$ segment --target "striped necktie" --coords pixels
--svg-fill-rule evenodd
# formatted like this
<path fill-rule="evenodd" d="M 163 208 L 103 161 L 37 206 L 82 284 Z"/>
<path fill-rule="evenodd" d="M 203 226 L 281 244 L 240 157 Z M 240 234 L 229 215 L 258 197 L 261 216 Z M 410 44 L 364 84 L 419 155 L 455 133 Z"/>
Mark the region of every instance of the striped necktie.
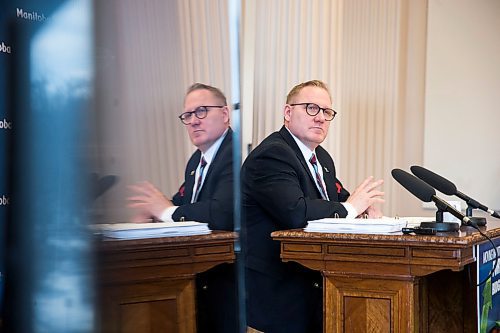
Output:
<path fill-rule="evenodd" d="M 328 197 L 319 173 L 318 169 L 318 165 L 316 157 L 317 156 L 313 153 L 309 161 L 313 167 L 313 168 L 315 172 L 315 177 L 317 185 L 322 197 L 324 200 L 328 200 Z"/>
<path fill-rule="evenodd" d="M 198 198 L 199 194 L 201 190 L 202 181 L 203 179 L 203 175 L 204 169 L 207 164 L 207 163 L 203 156 L 202 156 L 200 160 L 199 173 L 196 185 L 196 189 L 195 194 L 193 201 L 194 202 L 196 202 Z"/>

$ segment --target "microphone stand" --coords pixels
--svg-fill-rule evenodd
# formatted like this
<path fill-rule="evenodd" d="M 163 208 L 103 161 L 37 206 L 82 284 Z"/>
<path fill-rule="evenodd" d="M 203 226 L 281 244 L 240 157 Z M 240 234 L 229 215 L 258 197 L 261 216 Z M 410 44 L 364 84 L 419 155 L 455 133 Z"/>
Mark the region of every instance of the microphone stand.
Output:
<path fill-rule="evenodd" d="M 444 222 L 443 215 L 446 211 L 447 207 L 439 201 L 434 201 L 438 209 L 436 213 L 436 221 L 432 222 L 421 222 L 420 227 L 423 228 L 435 228 L 437 232 L 454 232 L 458 231 L 460 227 L 459 223 L 453 223 Z"/>
<path fill-rule="evenodd" d="M 470 218 L 471 222 L 473 222 L 478 226 L 485 226 L 486 224 L 486 218 L 482 217 L 473 217 L 472 214 L 472 210 L 476 207 L 474 207 L 468 203 L 467 205 L 466 212 L 466 216 Z"/>

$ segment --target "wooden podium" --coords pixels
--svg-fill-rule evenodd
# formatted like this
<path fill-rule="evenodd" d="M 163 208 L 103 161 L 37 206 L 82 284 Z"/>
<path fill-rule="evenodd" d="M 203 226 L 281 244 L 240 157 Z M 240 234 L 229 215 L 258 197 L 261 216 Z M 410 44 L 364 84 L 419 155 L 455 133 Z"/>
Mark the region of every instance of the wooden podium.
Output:
<path fill-rule="evenodd" d="M 232 232 L 215 231 L 208 235 L 130 240 L 105 240 L 97 242 L 97 287 L 99 302 L 98 319 L 101 332 L 168 332 L 191 333 L 196 331 L 195 275 L 222 263 L 235 262 L 234 241 L 237 236 Z"/>
<path fill-rule="evenodd" d="M 281 257 L 283 261 L 295 261 L 308 268 L 323 272 L 324 332 L 467 332 L 477 332 L 476 287 L 476 267 L 473 248 L 478 244 L 487 240 L 474 229 L 462 227 L 459 232 L 439 234 L 435 236 L 392 234 L 361 234 L 311 233 L 300 230 L 289 230 L 272 232 L 272 237 L 281 242 Z M 487 226 L 482 229 L 492 239 L 500 236 L 500 222 L 489 221 Z"/>

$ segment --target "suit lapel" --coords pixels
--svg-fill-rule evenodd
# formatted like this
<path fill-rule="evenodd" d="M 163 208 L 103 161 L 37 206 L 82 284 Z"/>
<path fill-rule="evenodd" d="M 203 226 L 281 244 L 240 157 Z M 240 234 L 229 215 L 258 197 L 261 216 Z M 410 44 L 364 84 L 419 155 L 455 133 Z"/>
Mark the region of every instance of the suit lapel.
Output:
<path fill-rule="evenodd" d="M 184 203 L 186 204 L 191 202 L 191 200 L 193 193 L 193 189 L 195 181 L 195 175 L 201 156 L 201 152 L 202 151 L 198 150 L 193 154 L 193 156 L 189 161 L 186 168 L 187 172 L 186 178 L 185 181 L 185 188 Z"/>
<path fill-rule="evenodd" d="M 297 157 L 301 163 L 303 167 L 309 176 L 312 183 L 313 183 L 314 187 L 319 195 L 321 196 L 321 194 L 317 188 L 316 185 L 316 181 L 315 176 L 313 176 L 301 151 L 297 144 L 284 125 L 280 130 L 279 132 L 280 134 L 287 143 L 294 151 Z"/>
<path fill-rule="evenodd" d="M 198 196 L 198 201 L 202 198 L 204 190 L 209 186 L 210 177 L 213 172 L 215 172 L 220 164 L 221 159 L 226 158 L 222 152 L 226 149 L 227 146 L 231 144 L 232 140 L 232 131 L 230 127 L 227 133 L 215 155 L 205 176 L 204 182 L 202 187 Z M 198 149 L 199 154 L 198 154 L 197 159 L 195 159 L 196 163 L 193 169 L 193 176 L 189 178 L 191 179 L 190 192 L 189 200 L 191 200 L 194 185 L 195 181 L 195 173 L 199 163 L 199 159 L 201 158 L 201 153 Z"/>

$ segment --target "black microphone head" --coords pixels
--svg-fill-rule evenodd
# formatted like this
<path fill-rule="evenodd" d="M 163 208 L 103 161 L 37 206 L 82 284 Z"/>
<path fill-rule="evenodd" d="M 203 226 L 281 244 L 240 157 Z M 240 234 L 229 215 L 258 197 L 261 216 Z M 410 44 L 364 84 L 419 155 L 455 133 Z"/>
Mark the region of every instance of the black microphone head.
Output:
<path fill-rule="evenodd" d="M 96 173 L 92 173 L 90 176 L 90 182 L 89 180 L 90 188 L 91 192 L 89 193 L 92 200 L 96 199 L 112 187 L 118 180 L 118 176 L 112 175 L 108 175 L 101 177 Z"/>
<path fill-rule="evenodd" d="M 436 194 L 435 190 L 425 182 L 409 173 L 400 169 L 393 169 L 391 173 L 394 179 L 399 183 L 411 193 L 424 202 L 428 202 L 432 201 L 432 197 Z"/>
<path fill-rule="evenodd" d="M 419 178 L 439 191 L 447 195 L 457 195 L 457 190 L 456 186 L 452 182 L 437 174 L 431 171 L 420 166 L 411 166 L 410 168 L 412 173 Z"/>

